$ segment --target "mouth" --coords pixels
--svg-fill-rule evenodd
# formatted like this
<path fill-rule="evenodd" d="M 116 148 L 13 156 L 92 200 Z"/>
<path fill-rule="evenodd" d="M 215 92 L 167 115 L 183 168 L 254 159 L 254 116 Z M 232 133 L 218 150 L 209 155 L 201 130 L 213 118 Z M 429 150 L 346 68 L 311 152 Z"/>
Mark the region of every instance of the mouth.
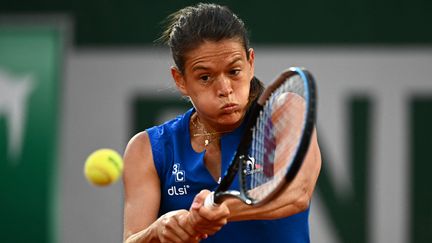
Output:
<path fill-rule="evenodd" d="M 221 109 L 225 112 L 232 112 L 238 109 L 238 104 L 232 103 L 228 103 L 224 105 L 223 105 Z"/>

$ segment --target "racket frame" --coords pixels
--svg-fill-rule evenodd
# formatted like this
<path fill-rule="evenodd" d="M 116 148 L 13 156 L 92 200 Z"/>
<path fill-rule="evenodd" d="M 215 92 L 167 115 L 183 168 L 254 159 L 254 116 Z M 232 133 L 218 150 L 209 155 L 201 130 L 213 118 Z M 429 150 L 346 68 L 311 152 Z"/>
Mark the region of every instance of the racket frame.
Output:
<path fill-rule="evenodd" d="M 305 68 L 297 67 L 291 67 L 280 74 L 276 80 L 266 88 L 262 94 L 251 105 L 250 112 L 247 117 L 247 122 L 244 133 L 236 151 L 232 162 L 228 168 L 220 184 L 212 194 L 213 204 L 219 204 L 227 197 L 237 197 L 246 204 L 251 205 L 259 205 L 268 201 L 289 184 L 295 177 L 300 168 L 308 150 L 312 135 L 314 130 L 316 117 L 316 88 L 313 76 Z M 271 193 L 261 200 L 255 200 L 248 195 L 246 185 L 246 163 L 248 159 L 248 152 L 252 137 L 252 130 L 267 100 L 271 95 L 281 84 L 294 75 L 299 75 L 303 81 L 306 82 L 305 87 L 308 87 L 308 92 L 305 92 L 306 108 L 306 112 L 305 125 L 291 165 L 288 170 L 285 176 L 285 180 L 282 180 Z M 240 172 L 239 179 L 240 190 L 228 190 L 237 175 L 237 172 Z"/>

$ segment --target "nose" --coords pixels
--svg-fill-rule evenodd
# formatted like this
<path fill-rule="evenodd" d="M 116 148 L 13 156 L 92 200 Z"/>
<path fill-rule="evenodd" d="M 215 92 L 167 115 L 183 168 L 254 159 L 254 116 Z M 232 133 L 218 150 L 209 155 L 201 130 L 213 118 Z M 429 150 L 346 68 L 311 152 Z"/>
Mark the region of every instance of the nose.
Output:
<path fill-rule="evenodd" d="M 221 77 L 218 82 L 218 86 L 217 90 L 218 94 L 217 92 L 218 97 L 228 97 L 231 93 L 232 95 L 233 91 L 232 84 L 230 79 L 226 77 Z"/>

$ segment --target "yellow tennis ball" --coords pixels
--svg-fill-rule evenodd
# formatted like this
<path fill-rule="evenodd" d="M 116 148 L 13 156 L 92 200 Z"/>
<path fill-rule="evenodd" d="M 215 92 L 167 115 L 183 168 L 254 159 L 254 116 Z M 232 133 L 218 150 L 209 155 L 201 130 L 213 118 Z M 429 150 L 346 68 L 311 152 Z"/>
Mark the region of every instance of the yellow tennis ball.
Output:
<path fill-rule="evenodd" d="M 99 149 L 90 154 L 86 161 L 84 169 L 84 174 L 86 178 L 91 184 L 99 186 L 106 186 L 116 182 L 120 178 L 123 171 L 123 162 L 122 158 L 119 153 L 111 149 Z"/>

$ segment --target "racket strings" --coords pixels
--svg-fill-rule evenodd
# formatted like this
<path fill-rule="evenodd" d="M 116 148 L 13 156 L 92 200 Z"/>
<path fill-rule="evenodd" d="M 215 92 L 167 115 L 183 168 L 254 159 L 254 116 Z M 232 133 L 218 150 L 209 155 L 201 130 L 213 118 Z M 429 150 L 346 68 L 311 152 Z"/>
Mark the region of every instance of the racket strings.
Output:
<path fill-rule="evenodd" d="M 248 171 L 248 177 L 247 190 L 250 196 L 258 200 L 266 196 L 270 193 L 280 184 L 293 160 L 301 137 L 304 126 L 305 108 L 305 98 L 307 94 L 304 94 L 305 87 L 302 79 L 296 75 L 289 79 L 271 94 L 260 113 L 257 123 L 252 133 L 252 142 L 250 150 L 250 165 L 246 168 Z"/>

